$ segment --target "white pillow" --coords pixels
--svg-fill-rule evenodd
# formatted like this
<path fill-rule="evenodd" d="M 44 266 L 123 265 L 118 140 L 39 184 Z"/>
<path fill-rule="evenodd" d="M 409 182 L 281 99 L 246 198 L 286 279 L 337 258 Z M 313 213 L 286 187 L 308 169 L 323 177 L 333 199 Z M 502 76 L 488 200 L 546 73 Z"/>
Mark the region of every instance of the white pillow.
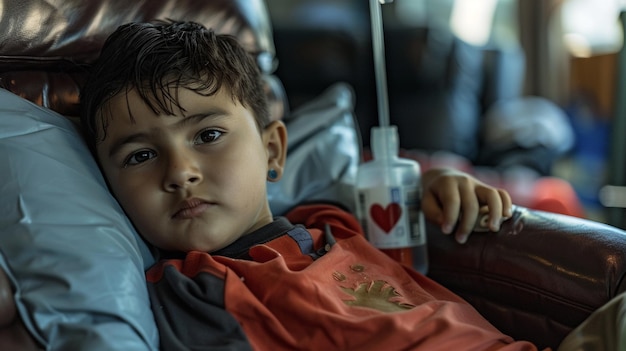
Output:
<path fill-rule="evenodd" d="M 5 258 L 0 264 L 8 272 L 16 290 L 15 296 L 19 311 L 27 327 L 36 338 L 51 350 L 158 350 L 158 335 L 151 311 L 145 284 L 144 269 L 153 263 L 153 258 L 144 242 L 139 238 L 124 213 L 109 192 L 100 171 L 75 127 L 69 120 L 47 109 L 40 107 L 5 90 L 0 89 L 0 249 Z"/>

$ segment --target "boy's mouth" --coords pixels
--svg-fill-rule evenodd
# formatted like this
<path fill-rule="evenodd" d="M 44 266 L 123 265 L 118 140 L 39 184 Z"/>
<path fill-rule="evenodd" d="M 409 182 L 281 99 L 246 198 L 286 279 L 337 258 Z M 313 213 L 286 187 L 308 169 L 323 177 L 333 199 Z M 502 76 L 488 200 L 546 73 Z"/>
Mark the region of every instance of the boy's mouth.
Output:
<path fill-rule="evenodd" d="M 206 211 L 212 204 L 200 199 L 193 198 L 186 200 L 181 204 L 176 212 L 172 215 L 172 219 L 188 219 L 196 217 L 200 215 Z"/>

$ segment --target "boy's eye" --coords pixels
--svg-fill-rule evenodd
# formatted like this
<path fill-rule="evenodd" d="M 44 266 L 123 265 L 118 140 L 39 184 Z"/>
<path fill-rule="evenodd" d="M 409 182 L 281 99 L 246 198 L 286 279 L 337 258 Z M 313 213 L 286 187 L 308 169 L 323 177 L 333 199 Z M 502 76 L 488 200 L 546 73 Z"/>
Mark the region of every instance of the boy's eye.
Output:
<path fill-rule="evenodd" d="M 223 132 L 213 129 L 208 129 L 201 132 L 200 132 L 194 141 L 195 144 L 200 144 L 213 142 L 220 138 L 223 133 Z"/>
<path fill-rule="evenodd" d="M 136 165 L 140 163 L 144 162 L 156 156 L 156 153 L 150 150 L 141 150 L 130 155 L 127 159 L 124 164 L 125 167 L 131 165 Z"/>

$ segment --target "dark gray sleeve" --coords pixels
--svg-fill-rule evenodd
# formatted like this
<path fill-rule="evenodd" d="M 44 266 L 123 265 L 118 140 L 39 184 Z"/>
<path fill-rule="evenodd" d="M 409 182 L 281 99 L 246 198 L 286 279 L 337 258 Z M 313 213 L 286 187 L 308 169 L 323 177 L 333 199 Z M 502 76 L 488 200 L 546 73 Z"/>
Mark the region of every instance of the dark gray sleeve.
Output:
<path fill-rule="evenodd" d="M 161 351 L 198 350 L 253 350 L 239 323 L 225 308 L 224 299 L 224 280 L 202 271 L 191 278 L 184 275 L 173 266 L 166 266 L 159 281 L 148 283 L 148 289 L 155 318 L 160 336 L 160 347 Z"/>

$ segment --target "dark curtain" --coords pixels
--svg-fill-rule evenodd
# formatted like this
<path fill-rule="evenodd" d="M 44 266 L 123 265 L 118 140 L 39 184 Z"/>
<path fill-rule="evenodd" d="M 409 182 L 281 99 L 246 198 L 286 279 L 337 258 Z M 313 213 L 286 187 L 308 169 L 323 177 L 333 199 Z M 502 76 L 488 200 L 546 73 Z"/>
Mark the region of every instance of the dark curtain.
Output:
<path fill-rule="evenodd" d="M 520 35 L 521 44 L 526 54 L 527 66 L 525 89 L 525 94 L 545 97 L 559 104 L 566 102 L 569 88 L 569 54 L 564 44 L 560 16 L 560 10 L 563 0 L 518 0 Z"/>

